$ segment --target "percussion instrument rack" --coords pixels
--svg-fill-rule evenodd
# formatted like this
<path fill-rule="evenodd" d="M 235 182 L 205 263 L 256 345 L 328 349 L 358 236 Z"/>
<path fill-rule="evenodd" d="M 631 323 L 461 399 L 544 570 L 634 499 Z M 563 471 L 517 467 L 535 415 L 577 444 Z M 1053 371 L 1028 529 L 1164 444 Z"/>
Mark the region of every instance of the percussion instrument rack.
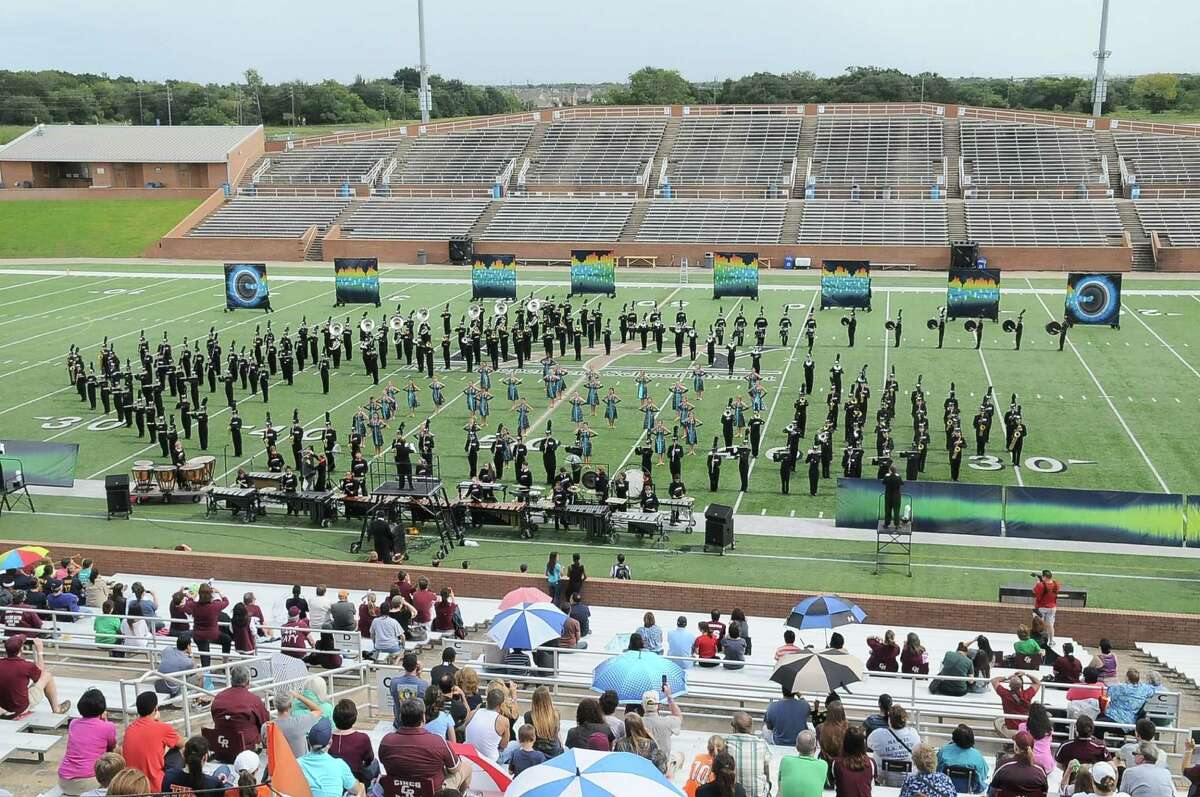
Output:
<path fill-rule="evenodd" d="M 205 455 L 188 460 L 182 466 L 168 465 L 156 465 L 152 460 L 139 460 L 134 462 L 131 468 L 132 477 L 130 497 L 131 504 L 164 503 L 199 503 L 212 485 L 216 457 Z"/>
<path fill-rule="evenodd" d="M 36 513 L 31 494 L 29 493 L 27 482 L 23 476 L 24 468 L 22 461 L 17 457 L 0 457 L 0 514 L 5 509 L 12 511 L 23 499 L 28 505 L 31 513 Z M 4 462 L 15 463 L 15 467 L 10 470 L 12 477 L 5 474 Z M 15 480 L 19 475 L 19 483 Z"/>

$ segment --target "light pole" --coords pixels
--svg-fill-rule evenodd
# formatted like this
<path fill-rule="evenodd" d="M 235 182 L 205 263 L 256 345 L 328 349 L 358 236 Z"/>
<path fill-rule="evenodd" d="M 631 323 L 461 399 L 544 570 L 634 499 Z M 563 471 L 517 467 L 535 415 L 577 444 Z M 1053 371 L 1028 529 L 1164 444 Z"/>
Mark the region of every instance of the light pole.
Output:
<path fill-rule="evenodd" d="M 430 108 L 431 104 L 428 85 L 428 66 L 426 58 L 425 28 L 424 15 L 424 0 L 418 0 L 419 51 L 420 59 L 420 90 L 419 103 L 422 123 L 428 123 L 430 118 Z"/>
<path fill-rule="evenodd" d="M 1109 0 L 1103 0 L 1099 44 L 1098 49 L 1095 53 L 1097 63 L 1096 74 L 1093 90 L 1093 107 L 1092 112 L 1093 116 L 1098 117 L 1102 115 L 1102 107 L 1106 97 L 1105 64 L 1107 58 L 1111 53 L 1106 47 L 1109 5 Z"/>

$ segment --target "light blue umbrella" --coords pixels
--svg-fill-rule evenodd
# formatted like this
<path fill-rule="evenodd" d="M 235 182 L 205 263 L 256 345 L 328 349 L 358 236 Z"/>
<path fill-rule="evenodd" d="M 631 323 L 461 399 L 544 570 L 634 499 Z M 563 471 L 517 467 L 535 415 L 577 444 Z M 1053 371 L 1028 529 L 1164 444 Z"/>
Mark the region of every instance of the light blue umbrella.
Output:
<path fill-rule="evenodd" d="M 500 612 L 493 617 L 488 632 L 489 636 L 502 648 L 532 649 L 549 641 L 560 637 L 567 617 L 562 611 L 548 603 L 523 603 Z"/>
<path fill-rule="evenodd" d="M 505 797 L 681 797 L 683 792 L 667 780 L 649 760 L 630 753 L 599 751 L 577 748 L 521 772 L 513 781 L 505 793 Z"/>
<path fill-rule="evenodd" d="M 646 691 L 656 691 L 661 701 L 664 697 L 661 690 L 662 680 L 665 675 L 673 696 L 678 696 L 687 693 L 686 672 L 673 661 L 653 652 L 643 651 L 627 651 L 619 656 L 608 658 L 595 668 L 591 689 L 600 693 L 613 689 L 622 703 L 639 703 Z"/>

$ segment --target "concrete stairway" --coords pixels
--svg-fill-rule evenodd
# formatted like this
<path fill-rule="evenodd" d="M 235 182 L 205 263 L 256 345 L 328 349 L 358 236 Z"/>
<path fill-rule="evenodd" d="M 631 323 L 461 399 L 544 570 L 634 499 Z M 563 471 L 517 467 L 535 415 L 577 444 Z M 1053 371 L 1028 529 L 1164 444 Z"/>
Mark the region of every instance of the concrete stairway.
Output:
<path fill-rule="evenodd" d="M 1123 197 L 1119 164 L 1119 156 L 1111 130 L 1105 130 L 1095 132 L 1096 142 L 1101 154 L 1107 157 L 1109 173 L 1109 186 L 1112 190 L 1114 197 Z"/>
<path fill-rule="evenodd" d="M 641 199 L 635 202 L 633 209 L 626 221 L 618 240 L 622 242 L 631 242 L 636 240 L 637 233 L 648 211 L 651 201 L 648 199 Z"/>
<path fill-rule="evenodd" d="M 505 188 L 506 193 L 518 189 L 517 179 L 526 159 L 531 159 L 545 138 L 550 122 L 540 122 L 535 125 L 528 142 L 523 151 L 517 156 L 514 168 L 508 184 Z"/>
<path fill-rule="evenodd" d="M 946 162 L 946 197 L 956 199 L 961 197 L 961 189 L 959 175 L 959 162 L 961 150 L 959 119 L 946 117 L 943 121 L 943 149 Z"/>
<path fill-rule="evenodd" d="M 468 234 L 473 240 L 478 240 L 483 234 L 487 227 L 502 207 L 502 200 L 492 200 L 486 207 L 483 213 L 472 226 Z"/>
<path fill-rule="evenodd" d="M 651 163 L 651 169 L 645 195 L 651 197 L 659 186 L 659 177 L 663 164 L 671 155 L 679 134 L 681 119 L 677 117 L 671 117 L 668 121 L 658 148 Z"/>
<path fill-rule="evenodd" d="M 948 232 L 951 241 L 969 240 L 966 221 L 965 200 L 959 199 L 946 199 Z"/>
<path fill-rule="evenodd" d="M 798 198 L 804 198 L 804 182 L 809 160 L 814 151 L 818 117 L 814 116 L 806 116 L 802 124 L 796 156 L 796 180 L 791 196 Z"/>
<path fill-rule="evenodd" d="M 796 244 L 798 238 L 803 212 L 804 203 L 801 199 L 789 201 L 781 230 L 780 243 L 784 245 Z"/>
<path fill-rule="evenodd" d="M 1115 201 L 1124 228 L 1130 235 L 1133 250 L 1132 261 L 1132 270 L 1137 271 L 1155 271 L 1156 269 L 1149 237 L 1145 232 L 1136 214 L 1133 200 L 1119 199 Z"/>
<path fill-rule="evenodd" d="M 315 236 L 305 255 L 305 261 L 320 262 L 324 260 L 323 247 L 323 240 L 330 227 L 326 227 Z M 341 225 L 355 209 L 362 205 L 364 200 L 352 200 L 328 226 Z"/>

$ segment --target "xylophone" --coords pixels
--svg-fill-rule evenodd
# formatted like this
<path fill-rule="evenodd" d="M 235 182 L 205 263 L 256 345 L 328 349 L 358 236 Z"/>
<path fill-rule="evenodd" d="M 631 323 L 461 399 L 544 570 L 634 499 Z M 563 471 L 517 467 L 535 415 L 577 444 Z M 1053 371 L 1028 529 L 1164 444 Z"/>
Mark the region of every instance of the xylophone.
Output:
<path fill-rule="evenodd" d="M 612 527 L 612 508 L 605 504 L 568 504 L 561 512 L 566 523 L 577 525 L 584 531 L 587 537 L 601 538 L 611 540 L 615 539 Z"/>
<path fill-rule="evenodd" d="M 259 496 L 263 502 L 285 507 L 288 514 L 308 514 L 313 525 L 328 527 L 337 516 L 337 493 L 333 491 L 298 491 L 294 492 L 266 491 Z"/>
<path fill-rule="evenodd" d="M 207 497 L 206 514 L 215 514 L 221 510 L 223 501 L 225 509 L 232 510 L 235 518 L 241 515 L 243 522 L 252 522 L 262 511 L 260 495 L 258 489 L 248 488 L 235 488 L 213 487 L 208 490 Z"/>
<path fill-rule="evenodd" d="M 246 474 L 253 488 L 258 490 L 269 489 L 279 489 L 282 482 L 283 474 L 271 472 L 250 472 Z"/>
<path fill-rule="evenodd" d="M 459 501 L 455 507 L 455 511 L 472 526 L 477 527 L 485 525 L 508 526 L 519 532 L 523 538 L 529 538 L 536 529 L 530 518 L 529 504 L 525 502 L 483 502 Z"/>

